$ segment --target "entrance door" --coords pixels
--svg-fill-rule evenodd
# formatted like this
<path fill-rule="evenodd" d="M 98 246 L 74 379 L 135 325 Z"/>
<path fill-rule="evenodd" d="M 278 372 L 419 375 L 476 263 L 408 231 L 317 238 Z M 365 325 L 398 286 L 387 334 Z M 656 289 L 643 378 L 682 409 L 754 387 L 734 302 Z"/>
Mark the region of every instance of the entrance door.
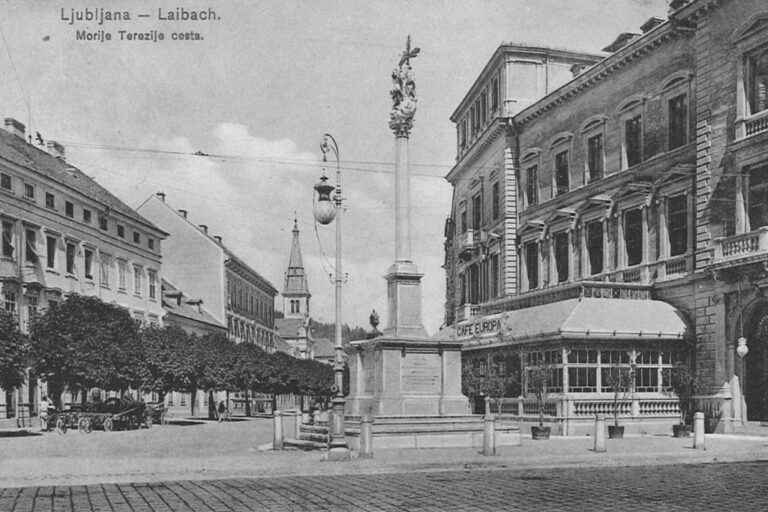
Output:
<path fill-rule="evenodd" d="M 754 317 L 756 321 L 747 340 L 749 350 L 743 361 L 737 361 L 741 358 L 736 356 L 737 364 L 743 364 L 745 373 L 743 385 L 745 399 L 747 407 L 747 419 L 751 421 L 768 421 L 768 307 L 764 306 Z"/>

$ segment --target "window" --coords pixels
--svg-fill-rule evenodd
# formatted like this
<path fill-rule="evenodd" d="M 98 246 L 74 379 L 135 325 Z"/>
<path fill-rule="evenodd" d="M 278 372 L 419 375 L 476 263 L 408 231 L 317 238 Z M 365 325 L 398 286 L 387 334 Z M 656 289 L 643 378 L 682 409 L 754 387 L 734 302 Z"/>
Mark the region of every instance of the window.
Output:
<path fill-rule="evenodd" d="M 55 197 L 53 193 L 47 192 L 45 196 L 45 201 L 46 207 L 53 209 L 55 208 Z"/>
<path fill-rule="evenodd" d="M 468 270 L 469 278 L 469 295 L 468 299 L 470 304 L 477 304 L 479 296 L 479 268 L 476 263 L 471 265 Z"/>
<path fill-rule="evenodd" d="M 500 208 L 500 185 L 498 181 L 493 184 L 492 189 L 492 216 L 493 220 L 497 220 L 499 218 Z"/>
<path fill-rule="evenodd" d="M 92 250 L 88 249 L 84 249 L 84 262 L 85 276 L 88 280 L 93 278 L 93 258 L 94 254 Z"/>
<path fill-rule="evenodd" d="M 121 260 L 118 260 L 118 288 L 123 291 L 126 289 L 127 263 Z"/>
<path fill-rule="evenodd" d="M 754 114 L 768 109 L 768 47 L 763 49 L 748 57 L 747 62 L 746 78 L 747 82 L 746 86 L 748 99 L 749 113 Z"/>
<path fill-rule="evenodd" d="M 481 108 L 480 99 L 478 98 L 475 102 L 474 110 L 475 118 L 475 125 L 474 130 L 475 134 L 480 131 L 481 127 Z"/>
<path fill-rule="evenodd" d="M 15 291 L 4 290 L 4 307 L 5 311 L 12 314 L 16 314 L 17 310 L 17 296 Z"/>
<path fill-rule="evenodd" d="M 478 232 L 483 222 L 482 219 L 482 200 L 480 194 L 473 196 L 473 210 L 472 215 L 473 229 Z"/>
<path fill-rule="evenodd" d="M 487 89 L 482 92 L 480 100 L 480 126 L 485 125 L 487 117 Z"/>
<path fill-rule="evenodd" d="M 109 287 L 110 275 L 110 257 L 102 253 L 100 255 L 100 284 L 105 287 Z"/>
<path fill-rule="evenodd" d="M 549 350 L 541 352 L 526 353 L 526 372 L 530 366 L 540 366 L 545 365 L 549 366 L 549 372 L 547 392 L 561 392 L 563 387 L 562 376 L 562 354 L 560 350 Z"/>
<path fill-rule="evenodd" d="M 589 265 L 589 271 L 590 275 L 594 275 L 602 273 L 604 269 L 604 263 L 603 258 L 604 250 L 603 227 L 602 222 L 598 221 L 593 221 L 586 224 L 586 235 L 587 253 Z"/>
<path fill-rule="evenodd" d="M 568 354 L 568 369 L 569 383 L 568 390 L 571 392 L 595 392 L 597 389 L 597 350 L 591 350 L 573 349 Z"/>
<path fill-rule="evenodd" d="M 459 305 L 464 305 L 466 302 L 466 273 L 459 273 L 458 279 L 459 283 Z"/>
<path fill-rule="evenodd" d="M 624 213 L 624 233 L 627 262 L 628 267 L 642 263 L 643 239 L 642 212 L 640 208 L 629 210 Z"/>
<path fill-rule="evenodd" d="M 83 222 L 87 224 L 91 224 L 92 219 L 92 215 L 90 210 L 86 209 L 83 209 Z"/>
<path fill-rule="evenodd" d="M 138 232 L 133 232 L 133 239 L 134 243 L 139 244 L 140 242 L 140 233 Z"/>
<path fill-rule="evenodd" d="M 24 196 L 27 198 L 34 199 L 35 195 L 35 189 L 33 185 L 26 183 L 24 185 Z"/>
<path fill-rule="evenodd" d="M 124 230 L 124 226 L 120 225 L 117 225 L 117 231 L 118 237 L 124 238 L 125 235 Z"/>
<path fill-rule="evenodd" d="M 157 276 L 156 272 L 150 270 L 148 273 L 149 297 L 151 299 L 156 299 L 156 290 Z"/>
<path fill-rule="evenodd" d="M 478 128 L 477 126 L 476 119 L 475 108 L 473 105 L 470 110 L 470 119 L 471 127 L 470 125 L 471 131 L 471 136 L 475 136 L 474 135 Z"/>
<path fill-rule="evenodd" d="M 602 133 L 589 138 L 587 144 L 588 148 L 588 165 L 589 181 L 597 180 L 603 177 L 604 168 L 603 163 L 603 138 Z"/>
<path fill-rule="evenodd" d="M 30 319 L 34 318 L 37 314 L 39 306 L 39 299 L 37 295 L 26 295 L 25 298 L 26 306 L 27 304 L 28 318 Z"/>
<path fill-rule="evenodd" d="M 498 77 L 493 79 L 492 85 L 491 104 L 491 108 L 494 113 L 499 105 L 499 81 Z"/>
<path fill-rule="evenodd" d="M 462 149 L 466 146 L 467 133 L 467 123 L 466 119 L 462 119 L 459 124 L 459 144 Z"/>
<path fill-rule="evenodd" d="M 57 238 L 50 236 L 46 236 L 46 265 L 48 269 L 55 269 L 55 263 L 57 248 Z"/>
<path fill-rule="evenodd" d="M 759 168 L 750 169 L 749 174 L 749 220 L 751 229 L 756 229 L 760 227 L 768 225 L 768 166 L 764 166 Z"/>
<path fill-rule="evenodd" d="M 134 280 L 134 293 L 137 295 L 141 295 L 142 287 L 142 270 L 140 266 L 134 264 L 133 268 Z"/>
<path fill-rule="evenodd" d="M 65 215 L 70 218 L 74 218 L 74 205 L 72 202 L 66 201 L 65 204 Z"/>
<path fill-rule="evenodd" d="M 670 256 L 674 256 L 686 254 L 688 246 L 688 219 L 687 196 L 683 194 L 671 197 L 668 201 L 668 232 L 670 248 Z"/>
<path fill-rule="evenodd" d="M 539 270 L 538 265 L 539 259 L 537 242 L 532 242 L 525 244 L 525 250 L 526 266 L 528 285 L 528 289 L 532 290 L 538 287 Z"/>
<path fill-rule="evenodd" d="M 25 261 L 30 264 L 34 264 L 38 262 L 38 258 L 36 246 L 36 231 L 33 229 L 26 229 L 25 232 L 26 241 L 25 252 Z"/>
<path fill-rule="evenodd" d="M 669 151 L 684 145 L 688 142 L 688 131 L 687 127 L 688 121 L 688 117 L 687 94 L 681 94 L 669 100 L 668 105 L 668 125 Z"/>
<path fill-rule="evenodd" d="M 565 282 L 569 279 L 569 254 L 570 250 L 569 243 L 569 236 L 567 232 L 561 232 L 554 235 L 554 249 L 555 267 L 557 274 L 556 282 L 560 283 Z"/>
<path fill-rule="evenodd" d="M 100 217 L 99 220 L 99 225 L 100 229 L 106 231 L 108 228 L 108 222 L 106 217 Z"/>
<path fill-rule="evenodd" d="M 646 351 L 639 351 L 636 356 L 635 383 L 635 391 L 640 392 L 651 392 L 658 391 L 659 381 L 659 352 L 654 350 L 648 350 Z"/>
<path fill-rule="evenodd" d="M 560 195 L 569 191 L 569 176 L 568 155 L 568 151 L 563 151 L 555 155 L 555 175 L 556 195 Z"/>
<path fill-rule="evenodd" d="M 528 206 L 532 206 L 538 204 L 538 166 L 535 165 L 528 168 L 526 173 L 527 177 L 526 184 L 526 195 Z"/>
<path fill-rule="evenodd" d="M 75 265 L 76 247 L 75 243 L 67 242 L 66 247 L 66 272 L 69 274 L 75 274 Z"/>
<path fill-rule="evenodd" d="M 14 227 L 13 223 L 2 221 L 2 254 L 4 258 L 13 258 L 14 256 L 13 231 Z"/>
<path fill-rule="evenodd" d="M 152 238 L 148 238 L 148 247 L 150 250 L 154 250 L 155 246 L 155 240 Z"/>
<path fill-rule="evenodd" d="M 499 268 L 499 253 L 495 253 L 490 256 L 489 283 L 490 298 L 495 298 L 499 296 Z"/>
<path fill-rule="evenodd" d="M 467 213 L 465 208 L 462 210 L 460 214 L 461 228 L 461 232 L 464 233 L 466 232 L 468 228 L 467 217 Z"/>
<path fill-rule="evenodd" d="M 625 146 L 627 167 L 631 167 L 641 162 L 642 160 L 642 115 L 637 115 L 629 119 L 625 120 Z"/>
<path fill-rule="evenodd" d="M 0 173 L 0 187 L 3 189 L 8 190 L 12 190 L 12 180 L 10 175 L 4 173 Z"/>

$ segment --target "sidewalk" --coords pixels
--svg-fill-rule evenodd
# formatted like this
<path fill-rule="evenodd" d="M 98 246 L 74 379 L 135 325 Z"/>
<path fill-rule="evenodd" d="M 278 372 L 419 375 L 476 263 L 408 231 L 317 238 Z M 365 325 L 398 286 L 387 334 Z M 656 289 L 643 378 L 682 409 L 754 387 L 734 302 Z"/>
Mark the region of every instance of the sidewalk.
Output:
<path fill-rule="evenodd" d="M 271 422 L 267 420 L 251 420 L 226 424 L 209 423 L 199 426 L 154 428 L 142 431 L 82 434 L 73 432 L 63 436 L 48 434 L 44 437 L 0 439 L 0 450 L 3 460 L 0 466 L 0 486 L 63 485 L 197 479 L 315 475 L 374 474 L 431 471 L 565 467 L 639 466 L 768 460 L 768 438 L 714 435 L 706 436 L 706 450 L 692 449 L 693 439 L 667 436 L 640 436 L 607 441 L 607 453 L 595 453 L 592 449 L 595 441 L 589 437 L 554 437 L 546 441 L 534 441 L 524 435 L 522 446 L 499 448 L 496 456 L 484 456 L 473 449 L 376 450 L 374 444 L 374 459 L 364 460 L 353 459 L 347 462 L 327 462 L 322 452 L 282 451 L 263 450 L 271 441 Z"/>

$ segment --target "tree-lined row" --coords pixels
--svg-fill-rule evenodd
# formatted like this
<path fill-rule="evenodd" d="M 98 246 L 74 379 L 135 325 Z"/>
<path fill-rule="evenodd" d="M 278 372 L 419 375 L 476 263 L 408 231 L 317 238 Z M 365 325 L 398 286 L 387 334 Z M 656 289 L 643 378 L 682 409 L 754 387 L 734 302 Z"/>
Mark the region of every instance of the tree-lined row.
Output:
<path fill-rule="evenodd" d="M 14 316 L 4 314 L 0 320 L 0 385 L 7 389 L 19 387 L 23 381 L 26 368 L 30 368 L 33 375 L 47 382 L 49 392 L 56 402 L 65 388 L 85 396 L 90 388 L 122 392 L 131 389 L 157 393 L 162 396 L 171 391 L 191 393 L 201 390 L 213 391 L 236 390 L 258 393 L 280 394 L 289 393 L 327 396 L 333 381 L 333 370 L 327 365 L 309 360 L 298 360 L 282 353 L 268 354 L 253 344 L 236 344 L 221 334 L 194 335 L 176 327 L 149 327 L 142 330 L 127 310 L 92 297 L 73 295 L 62 302 L 47 309 L 31 321 L 29 337 L 19 333 Z"/>

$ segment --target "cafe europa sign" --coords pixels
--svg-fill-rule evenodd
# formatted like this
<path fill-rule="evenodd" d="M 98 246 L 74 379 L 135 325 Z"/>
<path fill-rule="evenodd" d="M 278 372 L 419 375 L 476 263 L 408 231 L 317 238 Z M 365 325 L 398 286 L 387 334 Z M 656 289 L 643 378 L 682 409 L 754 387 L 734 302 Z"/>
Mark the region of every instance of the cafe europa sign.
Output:
<path fill-rule="evenodd" d="M 457 327 L 456 333 L 457 337 L 465 337 L 499 332 L 501 327 L 501 318 L 489 318 L 487 319 L 483 319 L 468 323 L 459 325 Z"/>

